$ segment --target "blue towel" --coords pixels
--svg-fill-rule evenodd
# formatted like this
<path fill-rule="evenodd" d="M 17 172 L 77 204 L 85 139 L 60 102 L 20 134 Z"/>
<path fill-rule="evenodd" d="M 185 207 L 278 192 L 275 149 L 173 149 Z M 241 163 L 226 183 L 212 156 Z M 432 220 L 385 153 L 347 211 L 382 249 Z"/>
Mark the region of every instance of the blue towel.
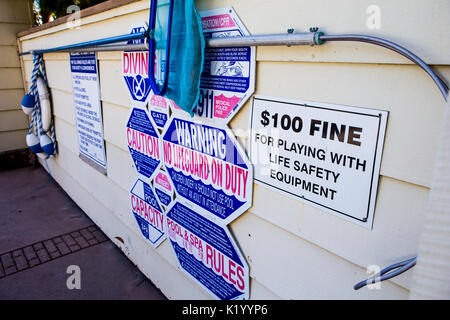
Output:
<path fill-rule="evenodd" d="M 192 116 L 198 101 L 200 92 L 200 79 L 203 67 L 205 43 L 202 27 L 201 19 L 197 11 L 193 0 L 166 0 L 164 1 L 158 1 L 154 33 L 154 37 L 156 46 L 155 54 L 159 66 L 155 71 L 155 80 L 159 87 L 162 88 L 165 72 L 164 68 L 166 58 L 167 38 L 169 26 L 169 2 L 173 1 L 173 9 L 170 29 L 170 48 L 168 69 L 169 69 L 167 88 L 163 96 L 174 101 L 180 108 L 186 111 Z"/>

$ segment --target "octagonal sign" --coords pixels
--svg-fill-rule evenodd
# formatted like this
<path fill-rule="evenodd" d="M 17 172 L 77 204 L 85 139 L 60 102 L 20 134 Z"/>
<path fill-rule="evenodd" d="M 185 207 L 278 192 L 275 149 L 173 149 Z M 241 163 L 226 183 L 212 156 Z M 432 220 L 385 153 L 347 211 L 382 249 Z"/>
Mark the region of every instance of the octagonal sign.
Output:
<path fill-rule="evenodd" d="M 228 300 L 237 299 L 248 299 L 249 293 L 249 269 L 247 263 L 234 242 L 226 226 L 220 226 L 207 219 L 198 213 L 198 208 L 187 203 L 183 200 L 177 200 L 169 209 L 165 217 L 167 234 L 179 265 L 182 270 L 216 299 Z"/>
<path fill-rule="evenodd" d="M 151 179 L 155 175 L 159 165 L 160 165 L 160 154 L 159 137 L 154 125 L 145 110 L 137 108 L 132 108 L 127 124 L 126 135 L 129 152 L 132 158 L 138 173 L 146 179 Z"/>
<path fill-rule="evenodd" d="M 163 136 L 162 143 L 162 160 L 171 179 L 178 196 L 183 198 L 199 206 L 201 215 L 217 223 L 228 224 L 251 206 L 252 196 L 253 171 L 252 166 L 230 130 L 224 126 L 216 127 L 196 122 L 190 118 L 173 117 Z"/>
<path fill-rule="evenodd" d="M 154 179 L 153 183 L 155 194 L 164 210 L 170 205 L 174 198 L 174 189 L 167 174 L 163 170 L 159 170 Z"/>
<path fill-rule="evenodd" d="M 158 202 L 150 185 L 140 179 L 137 179 L 130 191 L 130 201 L 131 209 L 143 237 L 149 241 L 152 246 L 156 248 L 166 237 L 164 226 L 164 214 Z"/>
<path fill-rule="evenodd" d="M 148 105 L 149 107 L 149 112 L 153 120 L 157 127 L 163 129 L 167 123 L 169 118 L 169 111 L 171 102 L 170 99 L 165 98 L 161 96 L 151 93 Z"/>

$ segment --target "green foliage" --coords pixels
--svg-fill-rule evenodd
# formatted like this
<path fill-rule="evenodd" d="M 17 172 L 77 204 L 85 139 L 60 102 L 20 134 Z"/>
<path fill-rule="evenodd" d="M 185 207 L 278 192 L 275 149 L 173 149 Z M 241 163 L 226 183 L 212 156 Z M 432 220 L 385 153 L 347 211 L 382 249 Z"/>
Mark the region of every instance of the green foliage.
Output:
<path fill-rule="evenodd" d="M 74 12 L 67 9 L 72 5 L 75 5 L 82 9 L 92 6 L 105 1 L 106 0 L 35 0 L 36 4 L 39 9 L 40 16 L 42 17 L 42 23 L 48 22 L 50 17 L 53 16 L 55 19 Z"/>

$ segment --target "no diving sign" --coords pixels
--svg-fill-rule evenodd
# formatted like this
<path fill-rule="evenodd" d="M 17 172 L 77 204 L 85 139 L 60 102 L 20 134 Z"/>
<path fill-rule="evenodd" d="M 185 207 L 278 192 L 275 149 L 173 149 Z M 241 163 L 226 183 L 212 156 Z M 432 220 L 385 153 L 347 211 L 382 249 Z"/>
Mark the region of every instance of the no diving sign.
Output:
<path fill-rule="evenodd" d="M 122 57 L 122 71 L 123 77 L 129 93 L 132 100 L 136 102 L 141 103 L 144 105 L 147 103 L 149 95 L 151 88 L 150 81 L 148 75 L 148 65 L 149 61 L 148 56 L 148 52 L 144 51 L 131 51 L 127 52 L 123 52 Z"/>
<path fill-rule="evenodd" d="M 314 103 L 258 96 L 254 98 L 251 113 L 251 125 L 250 152 L 254 170 L 255 181 L 325 211 L 371 229 L 373 218 L 383 145 L 388 112 L 378 110 L 320 103 Z"/>

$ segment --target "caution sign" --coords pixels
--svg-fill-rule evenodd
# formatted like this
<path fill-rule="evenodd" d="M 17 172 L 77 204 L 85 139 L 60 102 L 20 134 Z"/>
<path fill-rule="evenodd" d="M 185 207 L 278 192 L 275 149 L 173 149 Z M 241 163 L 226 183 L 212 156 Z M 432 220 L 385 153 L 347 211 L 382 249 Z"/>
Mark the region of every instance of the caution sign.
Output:
<path fill-rule="evenodd" d="M 199 206 L 204 215 L 218 223 L 227 224 L 237 217 L 250 207 L 252 198 L 253 173 L 249 162 L 244 152 L 238 144 L 232 132 L 227 128 L 216 127 L 198 123 L 186 118 L 173 117 L 163 136 L 162 143 L 162 159 L 167 172 L 171 179 L 178 196 L 182 197 Z"/>
<path fill-rule="evenodd" d="M 371 229 L 375 205 L 382 152 L 388 112 L 377 110 L 319 103 L 313 103 L 258 96 L 254 98 L 251 111 L 251 125 L 250 152 L 255 171 L 255 182 L 298 199 L 303 202 Z"/>
<path fill-rule="evenodd" d="M 152 179 L 156 172 L 161 162 L 160 159 L 160 151 L 159 136 L 153 124 L 145 110 L 137 108 L 132 108 L 126 128 L 126 136 L 129 152 L 135 165 L 136 171 L 146 179 Z"/>
<path fill-rule="evenodd" d="M 226 227 L 219 226 L 199 214 L 182 201 L 177 201 L 170 207 L 166 217 L 167 234 L 179 265 L 182 270 L 215 298 L 224 300 L 239 299 L 248 299 L 249 293 L 249 270 L 247 264 L 238 249 Z"/>
<path fill-rule="evenodd" d="M 164 227 L 164 214 L 154 194 L 151 186 L 145 182 L 139 179 L 137 179 L 130 191 L 130 207 L 143 237 L 148 240 L 151 244 L 155 248 L 165 239 L 166 235 Z"/>

